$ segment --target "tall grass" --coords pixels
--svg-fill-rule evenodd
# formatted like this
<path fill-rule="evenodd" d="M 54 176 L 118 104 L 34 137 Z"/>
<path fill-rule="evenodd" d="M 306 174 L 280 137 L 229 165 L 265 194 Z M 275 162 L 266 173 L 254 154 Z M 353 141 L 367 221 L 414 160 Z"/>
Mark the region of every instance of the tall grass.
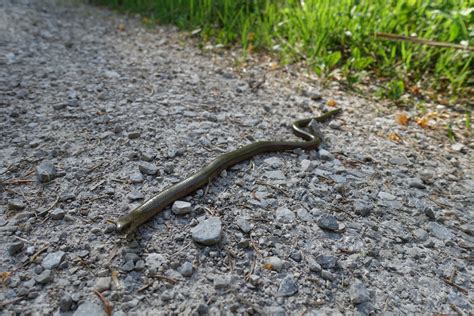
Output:
<path fill-rule="evenodd" d="M 374 32 L 384 32 L 452 43 L 474 45 L 474 0 L 284 0 L 95 0 L 96 3 L 111 5 L 128 11 L 139 12 L 161 23 L 173 23 L 184 29 L 201 29 L 200 35 L 203 41 L 231 45 L 238 43 L 243 47 L 245 53 L 261 50 L 277 53 L 284 63 L 305 59 L 308 66 L 320 75 L 328 76 L 337 68 L 351 86 L 356 83 L 367 73 L 383 82 L 387 81 L 386 90 L 389 96 L 397 97 L 405 91 L 406 86 L 421 84 L 426 88 L 456 95 L 472 92 L 473 51 L 425 46 L 407 42 L 391 42 L 375 38 Z"/>

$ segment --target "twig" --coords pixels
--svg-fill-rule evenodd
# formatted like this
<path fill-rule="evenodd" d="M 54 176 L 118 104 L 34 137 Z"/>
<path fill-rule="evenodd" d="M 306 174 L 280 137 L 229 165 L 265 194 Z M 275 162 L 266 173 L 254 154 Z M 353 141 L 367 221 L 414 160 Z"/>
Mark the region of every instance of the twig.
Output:
<path fill-rule="evenodd" d="M 138 289 L 137 292 L 141 292 L 145 290 L 150 287 L 153 283 L 154 282 L 151 282 L 147 284 Z"/>
<path fill-rule="evenodd" d="M 454 287 L 460 291 L 467 295 L 469 291 L 464 288 L 456 284 L 452 281 L 447 278 L 441 278 L 445 283 Z"/>
<path fill-rule="evenodd" d="M 420 38 L 416 37 L 411 37 L 388 33 L 376 32 L 374 35 L 375 38 L 380 38 L 392 41 L 402 41 L 415 43 L 430 46 L 446 48 L 452 48 L 457 49 L 474 51 L 474 47 L 471 47 L 458 44 L 454 44 L 446 42 L 434 41 Z"/>
<path fill-rule="evenodd" d="M 31 256 L 29 260 L 25 261 L 26 262 L 22 265 L 25 266 L 29 264 L 34 262 L 38 256 L 49 248 L 49 245 L 47 245 L 37 251 L 36 253 Z"/>
<path fill-rule="evenodd" d="M 34 182 L 34 180 L 30 179 L 10 179 L 12 180 L 3 181 L 2 184 L 5 185 L 14 185 L 28 183 Z"/>
<path fill-rule="evenodd" d="M 105 313 L 107 316 L 111 316 L 112 315 L 113 307 L 108 300 L 106 300 L 104 296 L 96 289 L 93 289 L 94 292 L 99 298 L 103 304 L 104 305 L 103 309 Z"/>
<path fill-rule="evenodd" d="M 271 184 L 259 181 L 256 181 L 256 184 L 264 185 L 270 187 L 279 191 L 285 195 L 286 197 L 290 198 L 290 196 L 286 191 L 279 187 Z"/>
<path fill-rule="evenodd" d="M 454 304 L 450 304 L 450 308 L 456 312 L 457 314 L 457 315 L 461 316 L 464 315 L 460 309 L 456 306 Z"/>
<path fill-rule="evenodd" d="M 160 278 L 158 279 L 164 280 L 172 284 L 177 284 L 178 282 L 178 280 L 173 278 L 168 277 L 163 275 L 153 275 L 153 277 Z"/>
<path fill-rule="evenodd" d="M 3 307 L 8 305 L 10 304 L 14 304 L 26 298 L 23 297 L 19 297 L 8 301 L 2 302 L 0 304 L 0 308 L 4 308 Z"/>

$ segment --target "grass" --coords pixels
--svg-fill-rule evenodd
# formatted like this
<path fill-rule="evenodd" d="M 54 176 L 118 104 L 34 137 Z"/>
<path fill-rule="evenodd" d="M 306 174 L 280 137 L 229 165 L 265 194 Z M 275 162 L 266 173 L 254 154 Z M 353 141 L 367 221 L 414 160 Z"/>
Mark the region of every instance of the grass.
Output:
<path fill-rule="evenodd" d="M 374 37 L 375 31 L 407 36 L 415 35 L 419 38 L 472 46 L 474 42 L 474 0 L 280 0 L 93 0 L 98 4 L 110 5 L 126 11 L 143 13 L 147 18 L 163 23 L 171 23 L 188 30 L 200 29 L 199 35 L 204 43 L 221 44 L 228 46 L 241 45 L 245 55 L 257 51 L 276 54 L 282 63 L 291 63 L 303 59 L 310 68 L 323 78 L 342 77 L 349 87 L 375 78 L 382 88 L 381 93 L 385 96 L 396 99 L 414 87 L 453 97 L 469 96 L 473 91 L 473 51 L 428 46 L 407 42 L 393 42 Z"/>

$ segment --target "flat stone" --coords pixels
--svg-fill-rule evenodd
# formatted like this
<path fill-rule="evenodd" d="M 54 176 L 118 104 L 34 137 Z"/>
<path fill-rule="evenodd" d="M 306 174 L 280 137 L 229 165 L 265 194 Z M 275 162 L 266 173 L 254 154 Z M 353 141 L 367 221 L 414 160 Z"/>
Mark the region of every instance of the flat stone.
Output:
<path fill-rule="evenodd" d="M 419 228 L 415 230 L 414 229 L 413 234 L 416 240 L 421 241 L 426 241 L 428 238 L 428 232 L 423 229 Z"/>
<path fill-rule="evenodd" d="M 265 266 L 270 269 L 275 271 L 280 272 L 283 266 L 283 262 L 280 258 L 275 256 L 273 256 L 265 258 L 264 263 Z"/>
<path fill-rule="evenodd" d="M 378 197 L 383 200 L 385 200 L 392 201 L 396 199 L 396 196 L 395 196 L 390 193 L 382 191 L 381 190 L 378 194 Z"/>
<path fill-rule="evenodd" d="M 421 179 L 417 177 L 410 179 L 408 182 L 409 187 L 413 188 L 422 189 L 426 189 L 426 187 L 423 183 Z"/>
<path fill-rule="evenodd" d="M 143 193 L 138 191 L 131 191 L 127 196 L 127 198 L 131 201 L 135 201 L 144 199 L 144 197 L 145 197 Z"/>
<path fill-rule="evenodd" d="M 178 270 L 184 277 L 188 277 L 192 276 L 193 272 L 193 266 L 191 262 L 187 261 L 182 264 Z"/>
<path fill-rule="evenodd" d="M 167 262 L 166 258 L 161 254 L 155 253 L 151 253 L 150 255 L 149 253 L 145 259 L 146 267 L 147 265 L 150 269 L 151 270 L 158 270 L 166 264 Z"/>
<path fill-rule="evenodd" d="M 321 266 L 314 258 L 310 257 L 306 260 L 308 260 L 308 266 L 310 270 L 310 271 L 315 272 L 320 272 L 322 271 L 322 267 Z"/>
<path fill-rule="evenodd" d="M 361 282 L 357 280 L 357 281 L 353 283 L 349 289 L 349 294 L 351 302 L 354 305 L 360 304 L 369 301 L 370 297 L 370 294 L 368 290 L 365 285 Z"/>
<path fill-rule="evenodd" d="M 435 222 L 430 222 L 427 227 L 427 228 L 431 233 L 433 236 L 439 239 L 444 240 L 449 240 L 453 238 L 453 233 L 447 228 Z"/>
<path fill-rule="evenodd" d="M 286 297 L 291 296 L 297 293 L 298 291 L 298 286 L 295 280 L 292 276 L 286 276 L 280 283 L 278 290 L 278 295 Z"/>
<path fill-rule="evenodd" d="M 453 151 L 460 152 L 464 152 L 466 151 L 465 146 L 464 144 L 460 143 L 453 143 L 451 147 Z"/>
<path fill-rule="evenodd" d="M 15 210 L 15 211 L 19 210 L 23 210 L 26 206 L 26 205 L 22 200 L 16 199 L 11 199 L 9 200 L 7 205 L 9 210 Z"/>
<path fill-rule="evenodd" d="M 96 289 L 100 292 L 102 292 L 106 290 L 109 290 L 111 285 L 111 277 L 100 277 L 96 279 L 95 288 Z"/>
<path fill-rule="evenodd" d="M 36 167 L 36 176 L 39 182 L 45 183 L 50 181 L 57 177 L 57 172 L 56 168 L 53 163 L 52 163 L 48 161 L 44 161 Z"/>
<path fill-rule="evenodd" d="M 80 304 L 76 310 L 73 314 L 73 316 L 104 316 L 105 314 L 102 306 L 98 304 L 88 300 L 87 299 L 84 303 Z"/>
<path fill-rule="evenodd" d="M 296 262 L 301 262 L 302 258 L 302 254 L 301 251 L 297 250 L 293 250 L 290 254 L 290 258 L 294 260 Z"/>
<path fill-rule="evenodd" d="M 59 208 L 56 208 L 50 212 L 50 215 L 51 219 L 55 220 L 59 220 L 63 219 L 66 213 L 63 209 Z"/>
<path fill-rule="evenodd" d="M 141 136 L 141 132 L 139 131 L 131 131 L 133 132 L 129 132 L 127 136 L 128 136 L 129 139 L 137 139 Z"/>
<path fill-rule="evenodd" d="M 61 311 L 65 312 L 70 310 L 73 302 L 71 295 L 67 294 L 63 295 L 61 295 L 61 297 L 59 301 L 59 306 Z"/>
<path fill-rule="evenodd" d="M 312 222 L 314 219 L 311 214 L 305 209 L 301 208 L 296 211 L 297 215 L 297 217 L 301 220 L 305 222 Z"/>
<path fill-rule="evenodd" d="M 47 269 L 45 269 L 41 274 L 35 277 L 35 281 L 40 284 L 46 284 L 52 282 L 54 278 L 51 270 Z"/>
<path fill-rule="evenodd" d="M 229 286 L 231 282 L 231 277 L 226 275 L 216 275 L 214 278 L 213 282 L 214 288 L 219 289 L 226 289 L 224 288 L 230 287 Z"/>
<path fill-rule="evenodd" d="M 46 269 L 53 269 L 57 267 L 61 262 L 65 254 L 66 253 L 62 251 L 58 251 L 56 252 L 48 253 L 43 259 L 41 265 Z"/>
<path fill-rule="evenodd" d="M 144 162 L 140 162 L 138 166 L 139 169 L 142 174 L 151 175 L 156 175 L 158 172 L 158 167 L 153 164 L 154 163 Z"/>
<path fill-rule="evenodd" d="M 289 223 L 294 221 L 296 216 L 294 215 L 296 214 L 287 208 L 282 207 L 277 209 L 275 214 L 276 216 L 276 220 L 285 223 Z"/>
<path fill-rule="evenodd" d="M 141 271 L 145 269 L 145 261 L 143 260 L 137 260 L 135 264 L 134 270 L 137 271 Z"/>
<path fill-rule="evenodd" d="M 186 201 L 175 201 L 172 206 L 172 212 L 177 215 L 182 215 L 190 213 L 192 210 L 191 203 L 190 203 Z"/>
<path fill-rule="evenodd" d="M 271 158 L 266 158 L 264 161 L 264 163 L 272 167 L 273 168 L 277 168 L 283 165 L 283 163 L 281 159 L 276 157 L 269 157 Z"/>
<path fill-rule="evenodd" d="M 284 174 L 281 170 L 274 170 L 272 171 L 266 171 L 263 176 L 269 179 L 278 180 L 286 180 L 286 176 Z"/>
<path fill-rule="evenodd" d="M 132 183 L 142 183 L 144 181 L 144 177 L 142 173 L 140 172 L 135 172 L 131 174 L 129 178 Z"/>
<path fill-rule="evenodd" d="M 220 218 L 216 217 L 210 217 L 210 218 L 201 222 L 191 230 L 193 240 L 199 243 L 206 245 L 213 245 L 219 242 L 221 238 L 222 232 L 222 224 Z"/>
<path fill-rule="evenodd" d="M 314 166 L 310 160 L 306 159 L 305 159 L 301 161 L 301 169 L 303 172 L 307 172 L 311 171 L 314 167 Z"/>
<path fill-rule="evenodd" d="M 121 266 L 121 270 L 126 271 L 124 272 L 129 272 L 134 270 L 135 266 L 134 261 L 132 260 L 128 260 Z"/>
<path fill-rule="evenodd" d="M 328 161 L 332 161 L 334 158 L 333 154 L 324 149 L 320 148 L 319 151 L 319 155 L 321 160 Z"/>
<path fill-rule="evenodd" d="M 20 252 L 24 247 L 24 243 L 21 241 L 15 241 L 17 242 L 10 243 L 7 248 L 7 251 L 10 256 L 12 256 Z"/>
<path fill-rule="evenodd" d="M 337 263 L 337 259 L 335 256 L 329 255 L 321 255 L 323 254 L 319 255 L 316 258 L 317 263 L 321 265 L 321 267 L 325 268 L 326 269 L 330 269 L 335 268 L 335 267 Z"/>
<path fill-rule="evenodd" d="M 248 233 L 252 230 L 253 226 L 248 220 L 248 219 L 242 216 L 238 216 L 236 220 L 236 223 L 242 232 L 247 233 Z"/>
<path fill-rule="evenodd" d="M 321 229 L 333 231 L 338 231 L 339 229 L 339 225 L 336 218 L 332 215 L 328 214 L 323 214 L 318 220 L 318 225 Z"/>

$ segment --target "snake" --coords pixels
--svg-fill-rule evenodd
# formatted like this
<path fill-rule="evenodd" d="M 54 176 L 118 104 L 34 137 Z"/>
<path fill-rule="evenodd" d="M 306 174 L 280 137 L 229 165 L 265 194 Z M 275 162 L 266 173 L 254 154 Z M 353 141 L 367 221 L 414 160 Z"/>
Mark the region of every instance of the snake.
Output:
<path fill-rule="evenodd" d="M 329 111 L 318 117 L 308 118 L 295 121 L 291 124 L 293 132 L 296 136 L 301 137 L 305 141 L 257 141 L 234 150 L 220 155 L 200 170 L 181 181 L 168 187 L 139 206 L 128 213 L 122 216 L 115 222 L 117 232 L 122 233 L 126 232 L 130 233 L 136 230 L 138 227 L 151 219 L 160 212 L 175 201 L 187 196 L 201 188 L 207 185 L 223 171 L 234 165 L 247 160 L 259 154 L 271 152 L 287 151 L 296 149 L 311 150 L 319 148 L 322 140 L 319 133 L 307 131 L 303 129 L 309 127 L 312 120 L 322 123 L 327 121 L 342 111 L 340 108 Z"/>

